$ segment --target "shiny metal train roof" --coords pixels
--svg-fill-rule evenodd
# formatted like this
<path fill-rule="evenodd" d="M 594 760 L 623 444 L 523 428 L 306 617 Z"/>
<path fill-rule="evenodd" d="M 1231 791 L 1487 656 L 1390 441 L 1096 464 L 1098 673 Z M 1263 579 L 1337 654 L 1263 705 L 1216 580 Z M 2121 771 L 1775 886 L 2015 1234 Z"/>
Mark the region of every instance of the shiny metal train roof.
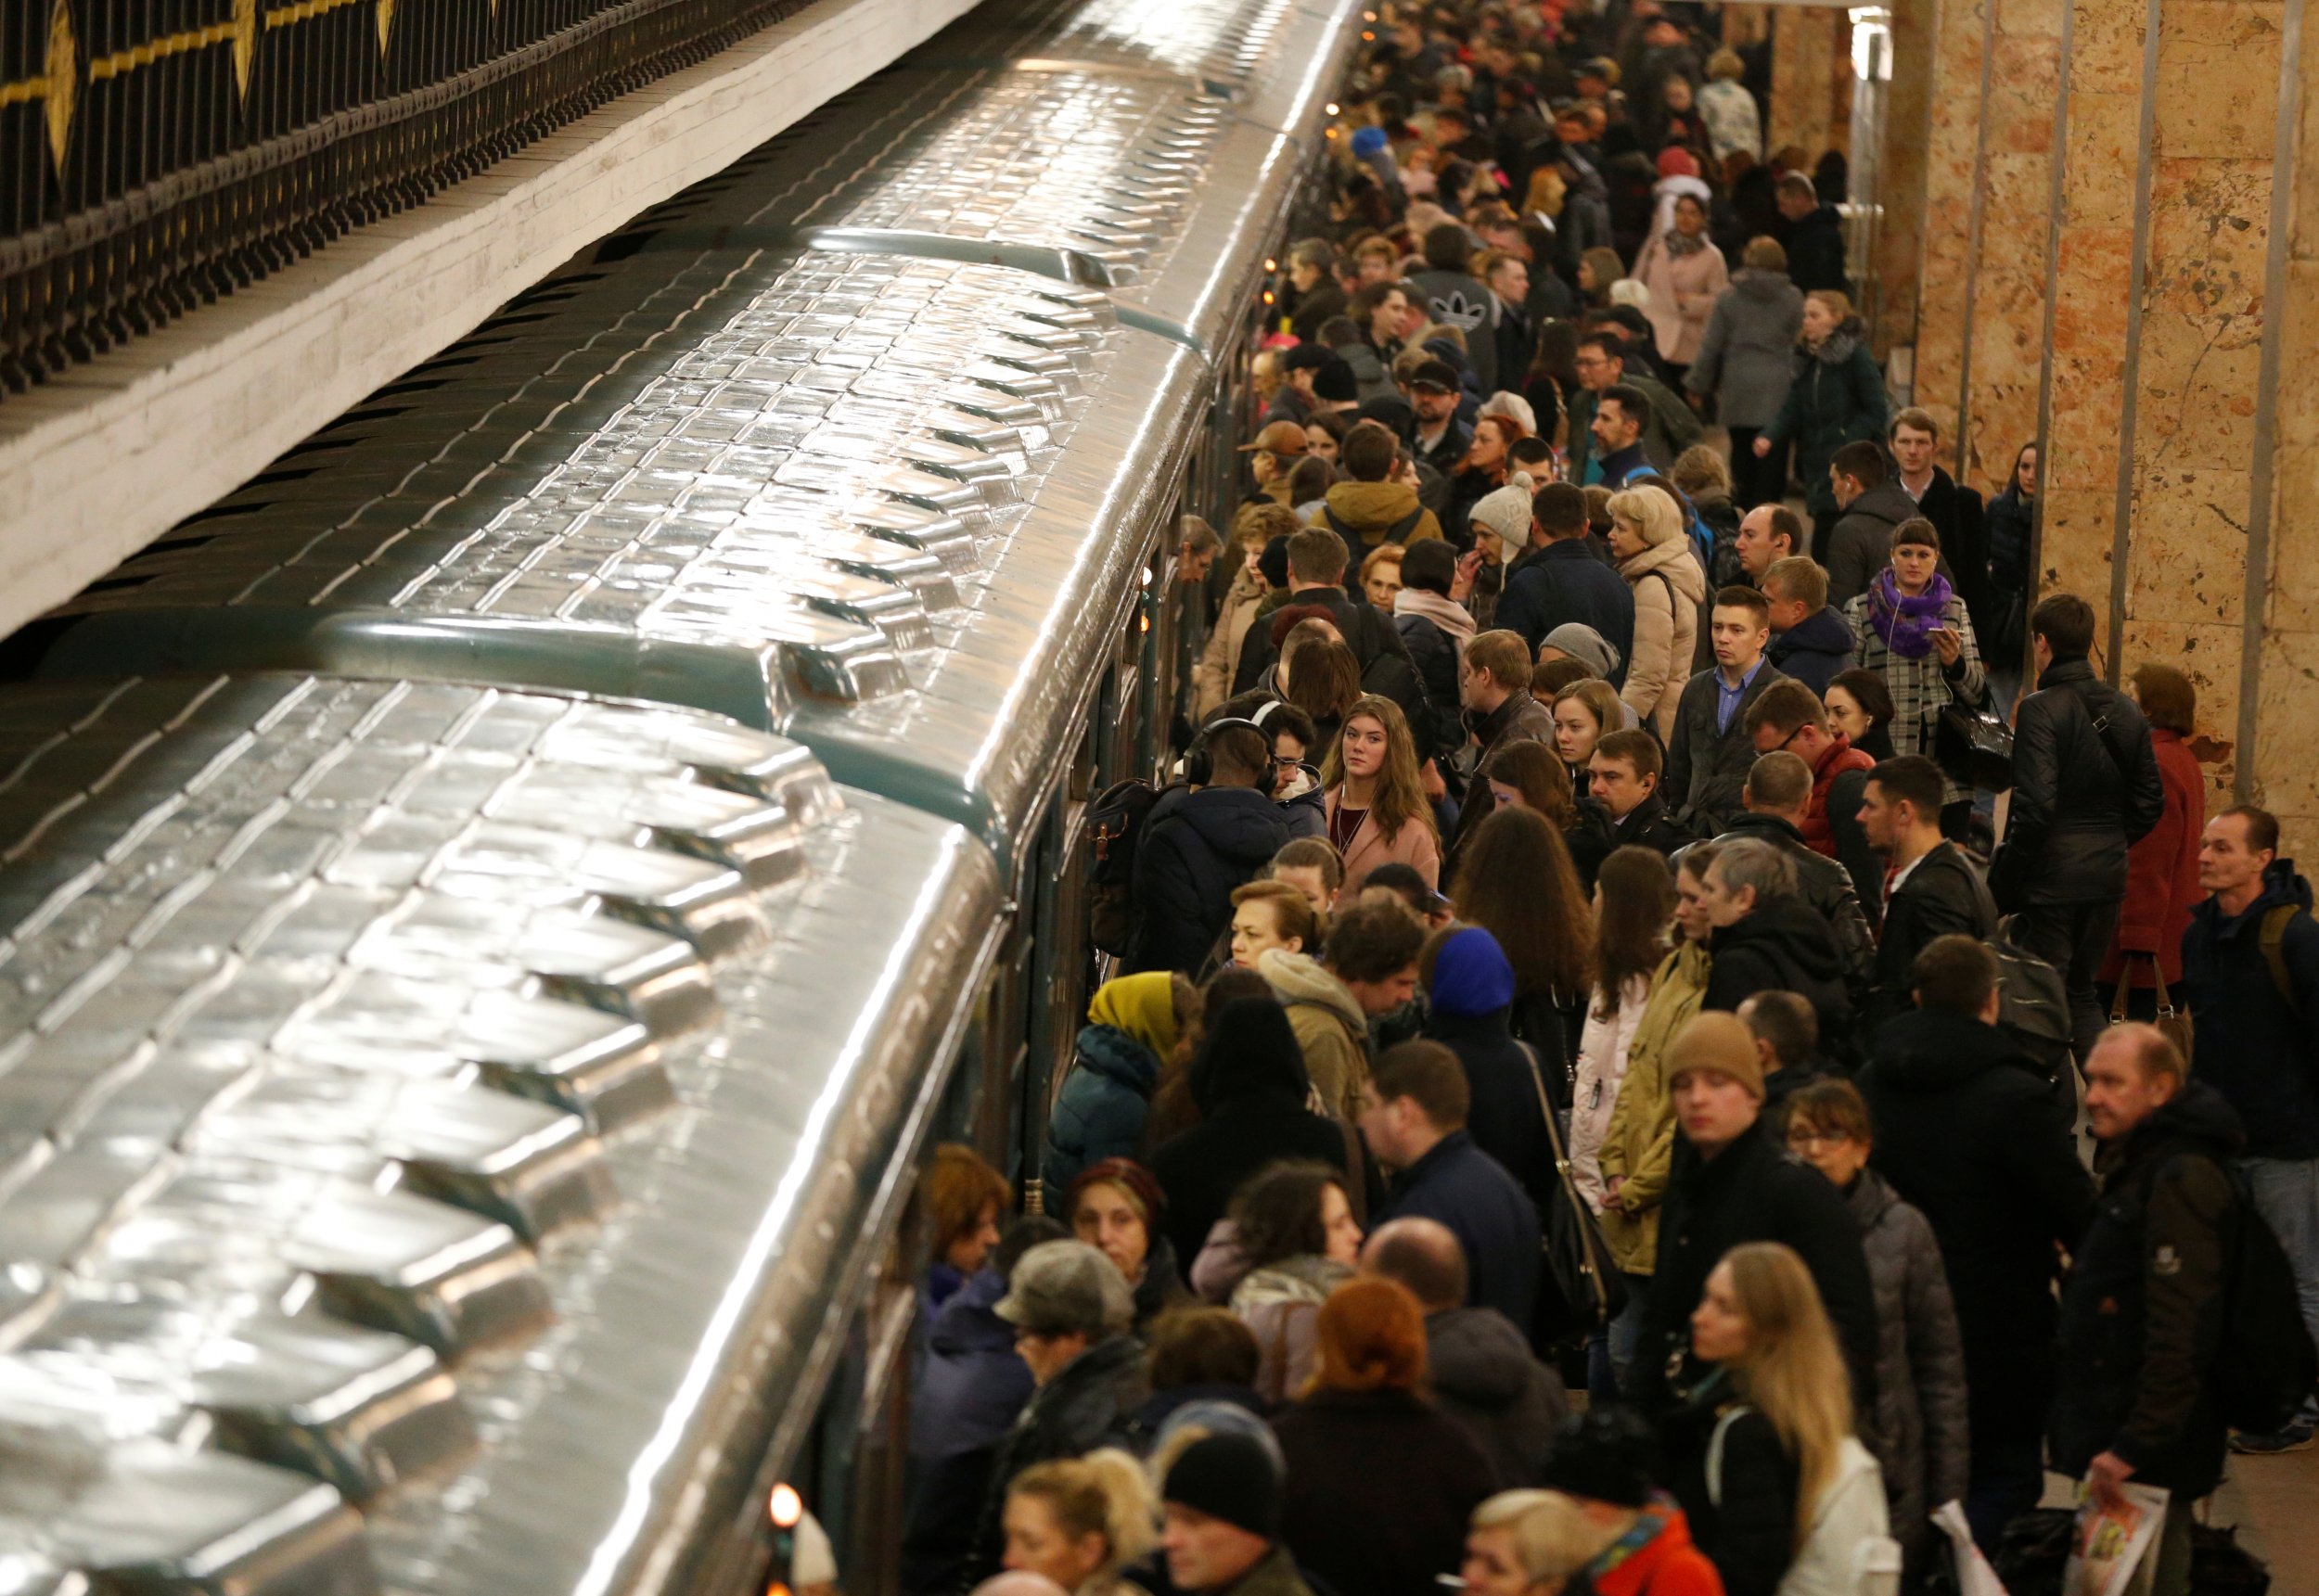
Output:
<path fill-rule="evenodd" d="M 897 1198 L 878 1179 L 927 1112 L 1000 908 L 989 857 L 961 828 L 832 784 L 801 747 L 707 716 L 457 686 L 278 675 L 19 687 L 0 692 L 0 1564 L 137 1589 L 274 1592 L 637 1590 L 681 1587 L 693 1518 L 734 1499 L 730 1472 L 795 1436 L 814 1328 L 855 1295 Z"/>
<path fill-rule="evenodd" d="M 587 265 L 556 278 L 41 622 L 44 675 L 258 667 L 511 683 L 706 708 L 808 742 L 839 777 L 962 821 L 1014 858 L 1076 716 L 1133 615 L 1145 547 L 1106 531 L 1163 520 L 1223 345 L 1241 323 L 1257 258 L 1273 245 L 1346 47 L 1350 5 L 1101 3 L 1069 12 L 978 14 L 723 175 L 623 230 Z"/>

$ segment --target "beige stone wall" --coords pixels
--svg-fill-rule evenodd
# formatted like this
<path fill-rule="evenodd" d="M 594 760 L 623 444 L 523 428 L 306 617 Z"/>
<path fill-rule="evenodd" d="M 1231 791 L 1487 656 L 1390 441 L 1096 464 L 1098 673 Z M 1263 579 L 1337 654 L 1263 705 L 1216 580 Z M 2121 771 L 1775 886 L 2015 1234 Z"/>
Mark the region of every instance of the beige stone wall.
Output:
<path fill-rule="evenodd" d="M 1827 148 L 1842 147 L 1833 85 L 1839 68 L 1849 74 L 1849 23 L 1842 10 L 1782 5 L 1773 9 L 1773 83 L 1768 129 L 1767 154 L 1795 145 L 1813 161 Z M 1843 113 L 1848 121 L 1849 101 Z"/>
<path fill-rule="evenodd" d="M 1879 288 L 1877 326 L 1872 329 L 1873 346 L 1880 358 L 1914 341 L 1918 307 L 1919 278 L 1926 244 L 1925 226 L 1934 56 L 1940 10 L 1938 0 L 1891 0 L 1893 69 L 1886 98 L 1883 162 L 1883 212 L 1871 266 Z"/>

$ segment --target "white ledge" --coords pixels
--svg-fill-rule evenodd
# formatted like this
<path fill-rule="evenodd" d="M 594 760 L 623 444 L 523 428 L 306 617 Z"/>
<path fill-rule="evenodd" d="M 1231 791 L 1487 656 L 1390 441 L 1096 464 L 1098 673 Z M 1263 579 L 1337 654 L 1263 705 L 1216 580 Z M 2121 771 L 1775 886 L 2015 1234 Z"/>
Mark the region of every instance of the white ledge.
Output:
<path fill-rule="evenodd" d="M 634 216 L 715 172 L 889 64 L 969 9 L 974 0 L 818 0 L 805 10 L 702 63 L 621 97 L 418 207 L 349 234 L 307 259 L 25 393 L 0 400 L 0 635 L 65 600 L 185 517 L 208 506 L 363 397 L 455 342 L 516 295 Z"/>

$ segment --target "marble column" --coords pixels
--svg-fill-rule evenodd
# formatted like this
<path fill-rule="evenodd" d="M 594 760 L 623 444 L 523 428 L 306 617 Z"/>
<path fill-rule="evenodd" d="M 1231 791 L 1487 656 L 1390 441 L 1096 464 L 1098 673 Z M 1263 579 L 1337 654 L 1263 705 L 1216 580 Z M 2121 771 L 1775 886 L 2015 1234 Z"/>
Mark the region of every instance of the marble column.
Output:
<path fill-rule="evenodd" d="M 1946 462 L 1962 481 L 1987 493 L 2002 484 L 2019 445 L 2037 435 L 2044 360 L 2050 198 L 2064 0 L 1942 0 L 1936 29 L 1929 102 L 1922 285 L 1918 297 L 1912 397 L 1942 422 Z"/>
<path fill-rule="evenodd" d="M 1939 0 L 1891 0 L 1892 72 L 1886 90 L 1882 162 L 1882 211 L 1871 265 L 1880 289 L 1877 326 L 1871 329 L 1873 345 L 1880 359 L 1914 341 L 1925 232 L 1930 126 Z"/>
<path fill-rule="evenodd" d="M 1826 7 L 1787 5 L 1774 9 L 1772 95 L 1768 130 L 1767 155 L 1793 146 L 1804 151 L 1806 169 L 1826 149 L 1841 147 L 1834 83 L 1839 68 L 1846 68 L 1848 22 L 1843 11 Z"/>

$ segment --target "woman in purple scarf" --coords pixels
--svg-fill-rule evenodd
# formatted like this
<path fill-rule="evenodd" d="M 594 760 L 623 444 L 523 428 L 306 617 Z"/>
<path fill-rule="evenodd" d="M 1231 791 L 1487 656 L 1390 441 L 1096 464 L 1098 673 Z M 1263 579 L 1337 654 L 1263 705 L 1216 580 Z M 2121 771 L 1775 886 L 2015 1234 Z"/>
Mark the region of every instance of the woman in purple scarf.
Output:
<path fill-rule="evenodd" d="M 1939 712 L 1953 701 L 1975 707 L 1987 702 L 1988 687 L 1967 606 L 1940 571 L 1939 533 L 1930 521 L 1914 517 L 1894 528 L 1889 563 L 1867 589 L 1846 604 L 1845 613 L 1857 636 L 1856 663 L 1884 677 L 1896 707 L 1889 727 L 1896 753 L 1934 756 Z M 1941 817 L 1945 834 L 1960 836 L 1971 810 L 1972 791 L 1950 776 Z"/>

